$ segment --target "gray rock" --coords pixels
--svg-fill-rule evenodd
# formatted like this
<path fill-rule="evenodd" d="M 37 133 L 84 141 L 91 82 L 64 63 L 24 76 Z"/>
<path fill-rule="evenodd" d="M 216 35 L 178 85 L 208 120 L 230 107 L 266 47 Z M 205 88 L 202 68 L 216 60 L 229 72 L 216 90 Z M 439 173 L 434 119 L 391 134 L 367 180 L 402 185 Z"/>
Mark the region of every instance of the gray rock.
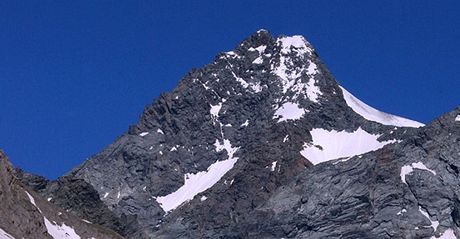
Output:
<path fill-rule="evenodd" d="M 67 211 L 57 207 L 40 196 L 30 188 L 22 184 L 20 180 L 16 177 L 16 173 L 6 156 L 1 150 L 0 153 L 0 229 L 15 238 L 53 238 L 46 226 L 46 220 L 58 227 L 68 227 L 78 235 L 83 238 L 122 238 L 120 235 L 108 229 L 94 225 L 70 214 Z M 29 180 L 35 189 L 43 189 L 44 182 L 43 178 L 35 177 L 31 175 L 24 176 L 23 172 L 19 173 Z"/>

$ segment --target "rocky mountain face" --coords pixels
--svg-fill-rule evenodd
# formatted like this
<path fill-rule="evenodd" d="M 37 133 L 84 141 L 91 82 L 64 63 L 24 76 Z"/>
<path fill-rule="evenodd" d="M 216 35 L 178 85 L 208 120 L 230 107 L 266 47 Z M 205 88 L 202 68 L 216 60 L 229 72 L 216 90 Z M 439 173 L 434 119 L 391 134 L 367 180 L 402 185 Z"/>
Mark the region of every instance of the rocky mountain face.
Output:
<path fill-rule="evenodd" d="M 219 54 L 212 63 L 187 74 L 173 92 L 163 94 L 145 109 L 139 121 L 105 149 L 65 176 L 53 182 L 21 172 L 16 173 L 22 182 L 32 187 L 52 202 L 80 217 L 110 228 L 129 238 L 422 238 L 455 236 L 459 222 L 458 171 L 456 160 L 459 156 L 457 111 L 443 117 L 426 127 L 417 122 L 381 112 L 363 103 L 338 84 L 321 60 L 312 46 L 302 36 L 286 36 L 274 37 L 265 30 L 260 30 L 241 43 L 232 51 Z"/>
<path fill-rule="evenodd" d="M 29 238 L 53 238 L 58 239 L 67 238 L 71 239 L 88 238 L 121 238 L 118 234 L 110 230 L 92 224 L 91 222 L 82 220 L 74 216 L 50 203 L 23 184 L 18 180 L 10 163 L 4 153 L 0 150 L 0 239 Z"/>

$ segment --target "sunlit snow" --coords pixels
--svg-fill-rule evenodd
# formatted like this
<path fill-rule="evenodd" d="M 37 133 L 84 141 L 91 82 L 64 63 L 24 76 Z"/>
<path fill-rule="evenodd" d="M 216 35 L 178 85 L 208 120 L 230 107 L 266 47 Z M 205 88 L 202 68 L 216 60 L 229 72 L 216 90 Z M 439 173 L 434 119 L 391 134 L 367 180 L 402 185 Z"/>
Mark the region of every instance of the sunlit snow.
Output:
<path fill-rule="evenodd" d="M 63 223 L 61 226 L 55 223 L 56 222 L 51 222 L 45 217 L 44 216 L 45 225 L 49 234 L 55 239 L 80 239 L 80 236 L 76 233 L 74 229 L 68 226 Z"/>
<path fill-rule="evenodd" d="M 281 46 L 281 52 L 284 54 L 288 54 L 293 50 L 299 53 L 300 54 L 311 53 L 312 51 L 311 47 L 309 46 L 310 44 L 306 41 L 304 37 L 299 35 L 294 35 L 296 36 L 290 36 L 282 37 L 277 39 L 277 43 Z"/>
<path fill-rule="evenodd" d="M 257 64 L 262 64 L 263 62 L 263 60 L 261 56 L 257 57 L 252 63 Z"/>
<path fill-rule="evenodd" d="M 429 239 L 457 239 L 457 237 L 455 235 L 453 230 L 449 228 L 450 229 L 446 229 L 440 236 L 441 237 L 437 237 L 433 236 Z"/>
<path fill-rule="evenodd" d="M 317 65 L 310 60 L 307 68 L 303 67 L 295 67 L 292 57 L 287 54 L 293 53 L 298 56 L 296 57 L 305 58 L 306 54 L 311 55 L 313 50 L 308 42 L 301 36 L 295 36 L 291 37 L 282 37 L 277 39 L 277 43 L 281 48 L 281 53 L 279 63 L 279 65 L 271 65 L 273 73 L 280 77 L 283 93 L 286 93 L 290 89 L 294 94 L 294 99 L 301 95 L 306 93 L 306 95 L 312 102 L 318 103 L 318 97 L 323 94 L 315 83 L 314 75 L 318 73 Z M 309 78 L 307 83 L 302 82 L 302 73 L 306 73 Z"/>
<path fill-rule="evenodd" d="M 303 148 L 300 152 L 302 156 L 309 160 L 312 164 L 316 165 L 316 164 L 334 159 L 358 155 L 381 148 L 387 144 L 395 142 L 394 140 L 380 142 L 377 140 L 381 135 L 374 135 L 367 132 L 360 128 L 353 132 L 339 131 L 332 130 L 330 131 L 320 128 L 315 129 L 312 129 L 311 133 L 313 141 L 312 143 L 305 143 Z"/>
<path fill-rule="evenodd" d="M 2 229 L 0 227 L 0 239 L 15 239 L 15 238 L 6 232 Z"/>
<path fill-rule="evenodd" d="M 258 54 L 263 54 L 267 46 L 266 45 L 262 45 L 260 46 L 255 48 L 251 47 L 247 50 L 252 51 L 257 51 L 260 53 Z"/>
<path fill-rule="evenodd" d="M 76 233 L 74 229 L 64 224 L 64 223 L 60 226 L 55 222 L 50 222 L 45 216 L 44 218 L 45 226 L 46 226 L 48 233 L 49 234 L 55 239 L 66 239 L 64 238 L 73 239 L 80 239 L 80 236 Z M 26 191 L 25 191 L 31 203 L 42 213 L 40 209 L 36 204 L 34 198 Z M 0 239 L 4 239 L 2 238 L 0 237 Z M 1 236 L 1 231 L 0 234 Z"/>
<path fill-rule="evenodd" d="M 304 116 L 305 110 L 301 108 L 300 108 L 298 104 L 290 102 L 286 102 L 275 111 L 274 115 L 274 119 L 278 118 L 278 122 L 282 122 L 288 120 L 295 120 L 299 119 Z"/>
<path fill-rule="evenodd" d="M 402 215 L 408 211 L 405 209 L 403 209 L 396 214 L 398 215 Z"/>
<path fill-rule="evenodd" d="M 418 163 L 413 163 L 410 165 L 406 165 L 401 168 L 401 172 L 400 175 L 402 182 L 406 183 L 407 184 L 405 179 L 406 175 L 411 174 L 415 168 L 416 169 L 425 170 L 430 172 L 434 175 L 436 175 L 436 172 L 428 168 L 421 162 L 416 162 Z"/>
<path fill-rule="evenodd" d="M 143 132 L 138 135 L 142 137 L 143 137 L 149 134 L 149 132 Z"/>
<path fill-rule="evenodd" d="M 455 119 L 455 121 L 460 121 L 460 115 L 457 115 Z"/>
<path fill-rule="evenodd" d="M 222 106 L 222 102 L 220 102 L 216 105 L 210 105 L 211 109 L 210 110 L 210 114 L 211 114 L 213 118 L 217 119 L 218 117 L 219 112 Z"/>
<path fill-rule="evenodd" d="M 432 221 L 427 211 L 425 210 L 420 206 L 419 205 L 419 210 L 421 213 L 423 215 L 430 220 L 431 223 L 431 227 L 435 230 L 433 231 L 436 231 L 439 225 L 439 221 Z"/>
<path fill-rule="evenodd" d="M 40 209 L 36 204 L 34 199 L 26 190 L 25 192 L 27 195 L 31 203 L 37 208 L 40 213 L 42 213 L 42 211 Z"/>
<path fill-rule="evenodd" d="M 228 159 L 226 160 L 218 161 L 208 167 L 206 171 L 202 171 L 195 174 L 188 174 L 184 175 L 184 185 L 174 192 L 165 196 L 157 197 L 156 200 L 165 212 L 168 212 L 176 208 L 182 204 L 194 198 L 198 194 L 210 188 L 216 183 L 231 169 L 232 169 L 238 158 L 233 156 L 238 148 L 232 147 L 232 146 L 229 140 L 224 139 L 222 145 L 217 139 L 215 145 L 218 152 L 225 149 L 227 151 Z"/>
<path fill-rule="evenodd" d="M 354 110 L 357 113 L 364 117 L 364 118 L 368 120 L 377 122 L 386 125 L 390 125 L 402 127 L 419 127 L 424 126 L 424 124 L 408 119 L 393 115 L 382 112 L 366 104 L 358 99 L 345 89 L 342 87 L 340 87 L 342 90 L 344 98 L 348 106 Z"/>

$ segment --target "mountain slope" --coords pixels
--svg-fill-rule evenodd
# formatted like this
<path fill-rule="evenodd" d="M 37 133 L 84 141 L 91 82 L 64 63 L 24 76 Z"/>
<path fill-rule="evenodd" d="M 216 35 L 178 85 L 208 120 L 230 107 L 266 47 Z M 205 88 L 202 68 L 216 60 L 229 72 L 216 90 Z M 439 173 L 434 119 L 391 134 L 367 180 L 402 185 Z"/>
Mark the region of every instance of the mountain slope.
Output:
<path fill-rule="evenodd" d="M 265 238 L 293 237 L 299 238 L 456 238 L 460 233 L 460 186 L 459 182 L 460 150 L 460 119 L 460 107 L 441 117 L 411 137 L 397 144 L 388 145 L 379 150 L 351 158 L 345 162 L 338 160 L 327 162 L 306 170 L 289 184 L 277 190 L 266 203 L 260 206 L 245 220 L 222 234 L 229 236 L 247 238 L 255 235 Z"/>
<path fill-rule="evenodd" d="M 286 36 L 274 37 L 264 30 L 260 30 L 241 43 L 232 51 L 219 54 L 212 63 L 187 74 L 173 92 L 163 94 L 145 109 L 138 123 L 101 152 L 88 160 L 65 177 L 67 181 L 83 180 L 95 190 L 103 203 L 125 226 L 107 225 L 123 234 L 133 238 L 147 238 L 156 236 L 175 237 L 208 237 L 221 236 L 244 221 L 249 220 L 253 211 L 266 203 L 281 186 L 286 185 L 314 165 L 341 157 L 350 157 L 372 151 L 414 136 L 419 132 L 420 123 L 379 112 L 356 99 L 339 85 L 321 61 L 312 46 L 301 36 Z M 85 214 L 80 207 L 68 205 L 76 213 Z M 54 196 L 55 202 L 64 201 Z M 57 183 L 68 184 L 61 179 Z M 353 147 L 359 142 L 361 147 Z"/>
<path fill-rule="evenodd" d="M 122 238 L 110 230 L 95 226 L 90 223 L 81 220 L 56 207 L 39 196 L 32 190 L 27 188 L 20 183 L 14 175 L 14 171 L 6 156 L 0 150 L 0 216 L 0 238 L 4 239 L 23 238 L 60 238 L 70 238 L 74 239 L 81 238 Z"/>

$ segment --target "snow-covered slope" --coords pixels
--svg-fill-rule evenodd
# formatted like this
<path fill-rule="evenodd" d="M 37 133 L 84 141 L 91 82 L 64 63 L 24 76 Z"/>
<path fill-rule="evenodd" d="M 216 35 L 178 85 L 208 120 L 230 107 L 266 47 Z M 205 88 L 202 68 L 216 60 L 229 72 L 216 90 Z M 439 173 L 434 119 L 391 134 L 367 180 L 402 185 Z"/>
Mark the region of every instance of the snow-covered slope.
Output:
<path fill-rule="evenodd" d="M 344 98 L 348 106 L 354 110 L 354 111 L 362 116 L 366 119 L 372 121 L 378 122 L 385 125 L 391 125 L 401 127 L 420 127 L 424 126 L 424 124 L 408 119 L 386 113 L 380 111 L 366 104 L 354 96 L 344 88 L 341 85 L 340 87 L 342 90 Z"/>
<path fill-rule="evenodd" d="M 314 165 L 319 163 L 339 158 L 350 157 L 372 151 L 381 148 L 387 144 L 395 142 L 394 140 L 381 142 L 377 140 L 381 135 L 374 135 L 367 132 L 360 128 L 353 132 L 339 131 L 330 131 L 323 129 L 314 129 L 310 132 L 313 139 L 313 143 L 305 143 L 303 150 L 299 152 Z"/>

